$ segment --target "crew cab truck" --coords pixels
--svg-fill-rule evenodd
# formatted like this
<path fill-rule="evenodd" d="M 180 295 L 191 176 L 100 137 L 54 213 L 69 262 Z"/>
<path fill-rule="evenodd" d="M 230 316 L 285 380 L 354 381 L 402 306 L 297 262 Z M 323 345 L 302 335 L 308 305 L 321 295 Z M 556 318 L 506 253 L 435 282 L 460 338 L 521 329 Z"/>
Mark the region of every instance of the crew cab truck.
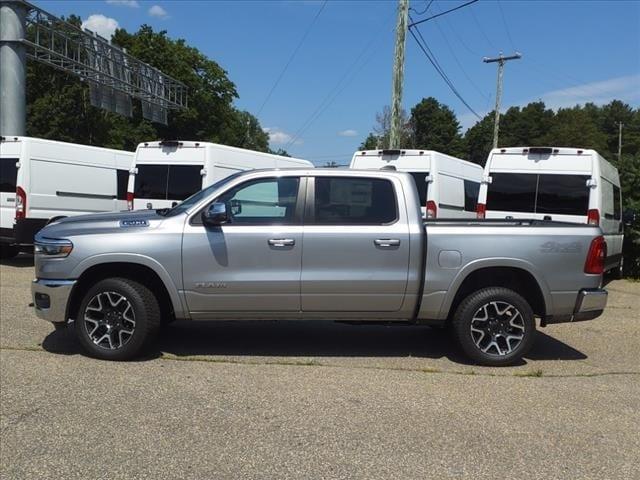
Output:
<path fill-rule="evenodd" d="M 80 343 L 91 356 L 114 360 L 129 360 L 150 345 L 162 323 L 177 319 L 201 320 L 232 319 L 322 319 L 370 322 L 398 321 L 451 326 L 461 349 L 474 361 L 492 366 L 514 363 L 531 348 L 536 328 L 535 317 L 543 324 L 591 319 L 602 314 L 608 294 L 601 286 L 605 244 L 599 226 L 525 220 L 422 220 L 416 184 L 409 174 L 400 172 L 321 169 L 287 170 L 259 170 L 237 173 L 204 189 L 173 208 L 70 217 L 51 224 L 38 233 L 35 249 L 36 278 L 31 285 L 36 314 L 61 329 L 72 323 Z"/>

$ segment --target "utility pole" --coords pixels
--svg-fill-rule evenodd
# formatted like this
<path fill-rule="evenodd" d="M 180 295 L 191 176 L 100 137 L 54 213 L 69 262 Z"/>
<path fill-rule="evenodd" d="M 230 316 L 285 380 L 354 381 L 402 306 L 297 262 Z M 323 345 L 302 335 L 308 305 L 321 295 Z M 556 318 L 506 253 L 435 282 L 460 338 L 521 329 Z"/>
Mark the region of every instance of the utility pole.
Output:
<path fill-rule="evenodd" d="M 393 71 L 391 113 L 391 120 L 389 140 L 389 149 L 395 149 L 400 148 L 402 126 L 401 124 L 403 79 L 404 73 L 405 42 L 408 22 L 409 0 L 398 0 L 398 7 L 394 64 Z"/>
<path fill-rule="evenodd" d="M 493 138 L 493 147 L 494 149 L 498 147 L 499 124 L 500 116 L 500 111 L 502 91 L 502 84 L 504 65 L 507 61 L 512 60 L 519 59 L 523 56 L 517 52 L 512 55 L 504 57 L 501 51 L 499 56 L 494 58 L 484 57 L 482 62 L 489 63 L 498 63 L 497 84 L 495 111 L 494 133 Z"/>
<path fill-rule="evenodd" d="M 27 6 L 23 1 L 9 0 L 1 0 L 0 5 L 0 136 L 24 136 L 26 132 L 26 49 L 24 44 L 25 34 L 25 19 L 27 11 Z"/>
<path fill-rule="evenodd" d="M 622 141 L 622 135 L 623 123 L 621 122 L 619 122 L 619 129 L 618 148 L 618 160 L 620 163 L 621 159 Z"/>

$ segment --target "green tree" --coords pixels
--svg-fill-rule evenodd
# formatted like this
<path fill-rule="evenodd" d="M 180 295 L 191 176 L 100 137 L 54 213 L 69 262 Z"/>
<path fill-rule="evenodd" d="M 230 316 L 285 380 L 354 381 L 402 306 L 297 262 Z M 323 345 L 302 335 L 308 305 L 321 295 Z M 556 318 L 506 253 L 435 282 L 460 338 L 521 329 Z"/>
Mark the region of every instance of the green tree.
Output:
<path fill-rule="evenodd" d="M 376 135 L 372 133 L 369 133 L 365 140 L 361 143 L 358 149 L 361 150 L 372 150 L 377 149 L 381 147 L 381 138 Z"/>
<path fill-rule="evenodd" d="M 474 163 L 484 166 L 488 157 L 490 151 L 492 147 L 494 122 L 494 113 L 491 112 L 486 115 L 478 122 L 467 130 L 464 137 L 466 150 L 466 154 L 463 157 Z"/>
<path fill-rule="evenodd" d="M 439 102 L 433 97 L 423 99 L 411 109 L 410 123 L 413 134 L 413 144 L 416 148 L 434 150 L 454 156 L 464 156 L 464 141 L 460 131 L 460 125 L 454 112 L 447 106 Z"/>

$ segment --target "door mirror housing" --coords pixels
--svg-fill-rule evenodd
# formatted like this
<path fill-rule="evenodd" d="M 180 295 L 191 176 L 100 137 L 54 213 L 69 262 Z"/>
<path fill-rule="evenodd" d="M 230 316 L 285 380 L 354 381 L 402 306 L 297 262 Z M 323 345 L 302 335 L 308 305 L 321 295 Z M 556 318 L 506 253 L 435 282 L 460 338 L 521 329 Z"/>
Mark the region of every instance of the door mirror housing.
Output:
<path fill-rule="evenodd" d="M 223 224 L 228 221 L 228 215 L 227 211 L 226 204 L 221 202 L 214 202 L 207 207 L 201 214 L 202 221 L 205 226 L 218 226 Z"/>

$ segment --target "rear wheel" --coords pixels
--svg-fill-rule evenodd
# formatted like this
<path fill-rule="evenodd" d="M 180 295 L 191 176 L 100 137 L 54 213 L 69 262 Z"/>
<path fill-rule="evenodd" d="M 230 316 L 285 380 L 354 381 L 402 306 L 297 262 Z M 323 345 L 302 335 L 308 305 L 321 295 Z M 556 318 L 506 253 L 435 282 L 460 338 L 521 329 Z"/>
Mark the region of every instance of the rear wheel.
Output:
<path fill-rule="evenodd" d="M 93 357 L 110 360 L 128 360 L 143 352 L 155 338 L 160 325 L 161 315 L 157 299 L 147 287 L 137 282 L 122 278 L 110 278 L 99 282 L 87 291 L 81 303 L 75 323 L 76 333 L 83 348 Z"/>
<path fill-rule="evenodd" d="M 466 355 L 471 359 L 480 364 L 494 366 L 501 366 L 513 364 L 522 358 L 532 346 L 535 333 L 535 321 L 533 312 L 527 301 L 521 296 L 510 289 L 499 287 L 490 287 L 472 293 L 462 301 L 455 313 L 452 326 L 455 338 Z"/>
<path fill-rule="evenodd" d="M 0 245 L 0 258 L 3 259 L 9 259 L 13 258 L 18 255 L 19 252 L 19 248 L 15 246 L 11 245 Z"/>

